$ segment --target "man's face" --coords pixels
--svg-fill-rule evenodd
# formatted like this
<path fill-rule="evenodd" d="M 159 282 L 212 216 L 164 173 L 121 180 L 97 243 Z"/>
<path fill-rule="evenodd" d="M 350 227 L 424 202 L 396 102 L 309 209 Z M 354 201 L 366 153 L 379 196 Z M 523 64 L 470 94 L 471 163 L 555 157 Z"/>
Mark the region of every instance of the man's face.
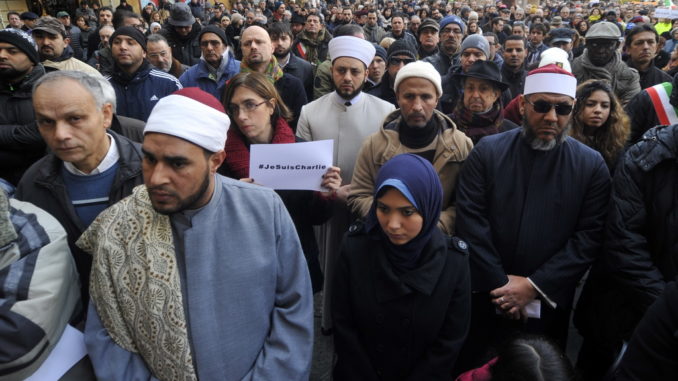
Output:
<path fill-rule="evenodd" d="M 525 31 L 522 25 L 514 25 L 512 28 L 512 34 L 514 35 L 518 35 L 524 37 L 525 35 Z"/>
<path fill-rule="evenodd" d="M 616 22 L 617 17 L 616 16 L 615 14 L 610 14 L 606 16 L 607 21 L 612 22 Z"/>
<path fill-rule="evenodd" d="M 556 42 L 552 42 L 551 45 L 552 47 L 556 47 L 561 49 L 567 52 L 569 52 L 572 50 L 573 46 L 572 42 L 564 41 L 558 41 Z"/>
<path fill-rule="evenodd" d="M 656 55 L 657 45 L 654 33 L 646 31 L 636 34 L 627 49 L 627 51 L 633 63 L 643 65 L 649 64 Z"/>
<path fill-rule="evenodd" d="M 567 130 L 571 115 L 571 111 L 566 115 L 560 115 L 556 113 L 555 107 L 552 107 L 545 113 L 536 112 L 535 108 L 539 109 L 545 104 L 558 105 L 562 108 L 571 107 L 574 105 L 574 100 L 570 97 L 565 95 L 546 93 L 539 93 L 526 96 L 521 96 L 520 107 L 524 122 L 523 131 L 527 140 L 534 149 L 543 150 L 550 150 L 560 143 L 567 135 Z"/>
<path fill-rule="evenodd" d="M 419 41 L 422 48 L 426 51 L 430 51 L 434 50 L 437 46 L 439 41 L 438 31 L 432 28 L 426 28 L 421 30 L 419 34 Z"/>
<path fill-rule="evenodd" d="M 524 11 L 516 11 L 514 15 L 514 19 L 517 20 L 523 20 L 525 15 Z"/>
<path fill-rule="evenodd" d="M 90 172 L 95 169 L 108 152 L 109 140 L 106 134 L 106 129 L 112 124 L 112 104 L 106 104 L 99 108 L 91 94 L 81 85 L 77 81 L 70 79 L 64 79 L 59 81 L 53 81 L 42 84 L 33 94 L 33 103 L 39 132 L 50 149 L 61 160 L 72 163 L 77 168 L 84 172 Z"/>
<path fill-rule="evenodd" d="M 68 45 L 70 39 L 66 39 L 60 34 L 54 35 L 41 30 L 33 31 L 32 35 L 37 45 L 38 45 L 41 61 L 55 59 L 61 56 L 64 50 Z"/>
<path fill-rule="evenodd" d="M 103 46 L 108 47 L 110 46 L 109 42 L 111 37 L 114 32 L 114 28 L 101 28 L 99 32 L 100 39 L 103 45 Z"/>
<path fill-rule="evenodd" d="M 454 23 L 450 23 L 443 28 L 440 32 L 441 47 L 444 52 L 449 55 L 456 52 L 459 48 L 463 37 L 463 32 L 460 26 Z"/>
<path fill-rule="evenodd" d="M 131 69 L 135 68 L 141 64 L 146 55 L 141 45 L 132 38 L 124 35 L 118 35 L 111 42 L 111 50 L 114 61 L 120 67 L 124 69 Z"/>
<path fill-rule="evenodd" d="M 364 63 L 357 59 L 348 57 L 339 57 L 332 62 L 332 74 L 334 85 L 338 94 L 343 98 L 347 100 L 352 99 L 359 94 L 367 78 L 366 67 L 365 69 Z"/>
<path fill-rule="evenodd" d="M 200 39 L 200 45 L 202 54 L 206 62 L 214 67 L 219 65 L 221 61 L 223 53 L 226 51 L 226 44 L 220 39 L 218 35 L 209 32 L 203 34 Z"/>
<path fill-rule="evenodd" d="M 13 14 L 12 14 L 8 16 L 8 21 L 9 25 L 13 28 L 20 28 L 21 26 L 21 21 L 19 15 Z"/>
<path fill-rule="evenodd" d="M 164 72 L 169 72 L 171 68 L 172 62 L 172 55 L 171 50 L 166 42 L 162 41 L 156 42 L 147 42 L 147 56 L 150 63 L 156 68 Z"/>
<path fill-rule="evenodd" d="M 569 8 L 562 8 L 560 12 L 560 16 L 564 19 L 568 18 L 570 16 L 570 12 Z"/>
<path fill-rule="evenodd" d="M 530 32 L 529 35 L 530 42 L 535 46 L 541 44 L 544 38 L 544 35 L 542 31 L 538 30 L 535 29 Z"/>
<path fill-rule="evenodd" d="M 144 182 L 148 192 L 153 208 L 159 213 L 169 215 L 177 213 L 185 210 L 196 209 L 204 205 L 209 201 L 213 188 L 213 177 L 216 169 L 223 159 L 219 160 L 219 153 L 206 157 L 203 149 L 185 140 L 161 133 L 147 133 L 144 138 L 142 150 L 144 156 L 142 166 Z"/>
<path fill-rule="evenodd" d="M 372 12 L 371 12 L 367 14 L 367 25 L 371 27 L 375 27 L 377 24 L 377 17 L 376 13 Z"/>
<path fill-rule="evenodd" d="M 499 32 L 503 31 L 504 23 L 504 21 L 503 20 L 499 20 L 495 25 L 494 23 L 494 31 L 495 33 L 499 33 Z"/>
<path fill-rule="evenodd" d="M 274 52 L 274 54 L 278 59 L 286 57 L 289 53 L 291 48 L 292 40 L 288 34 L 283 33 L 271 39 Z"/>
<path fill-rule="evenodd" d="M 246 23 L 247 25 L 251 25 L 253 24 L 255 20 L 255 16 L 253 12 L 247 12 L 246 17 Z"/>
<path fill-rule="evenodd" d="M 257 26 L 253 26 L 247 28 L 244 32 L 241 39 L 241 48 L 243 55 L 243 59 L 250 67 L 269 63 L 273 53 L 273 46 L 267 32 L 262 28 Z"/>
<path fill-rule="evenodd" d="M 485 37 L 489 44 L 490 50 L 490 55 L 489 59 L 492 60 L 493 60 L 497 50 L 497 43 L 494 36 L 485 36 Z"/>
<path fill-rule="evenodd" d="M 404 28 L 404 22 L 402 18 L 400 17 L 392 17 L 391 25 L 392 29 L 392 32 L 394 32 L 394 34 L 399 35 L 401 34 Z"/>
<path fill-rule="evenodd" d="M 586 46 L 588 53 L 589 58 L 592 63 L 597 66 L 604 66 L 611 61 L 614 56 L 616 49 L 618 45 L 618 41 L 613 40 L 609 39 L 592 39 L 586 41 Z"/>
<path fill-rule="evenodd" d="M 416 61 L 407 55 L 399 54 L 389 58 L 387 69 L 390 77 L 390 79 L 394 81 L 399 70 L 407 64 Z"/>
<path fill-rule="evenodd" d="M 351 22 L 353 17 L 352 14 L 352 12 L 353 11 L 344 9 L 342 12 L 343 19 L 345 23 L 347 23 Z"/>
<path fill-rule="evenodd" d="M 64 16 L 57 19 L 67 28 L 71 25 L 71 21 L 70 16 Z"/>
<path fill-rule="evenodd" d="M 421 19 L 418 17 L 413 16 L 410 21 L 409 23 L 409 27 L 411 32 L 416 35 L 419 27 L 421 24 Z"/>
<path fill-rule="evenodd" d="M 386 68 L 386 64 L 385 60 L 378 56 L 375 56 L 368 68 L 368 78 L 376 83 L 380 83 L 383 76 Z"/>
<path fill-rule="evenodd" d="M 482 113 L 490 110 L 501 94 L 501 91 L 491 83 L 482 79 L 472 78 L 466 78 L 463 87 L 463 102 L 465 107 L 469 110 L 475 113 Z"/>
<path fill-rule="evenodd" d="M 437 105 L 439 99 L 434 84 L 427 79 L 416 77 L 411 77 L 402 81 L 396 91 L 397 100 L 403 120 L 411 127 L 423 128 L 430 120 Z"/>
<path fill-rule="evenodd" d="M 23 21 L 22 19 L 23 24 L 30 29 L 32 29 L 34 26 L 37 20 L 38 19 L 32 20 L 28 19 L 24 19 Z"/>
<path fill-rule="evenodd" d="M 501 12 L 500 13 L 500 17 L 505 21 L 509 21 L 510 19 L 510 11 L 503 11 Z"/>
<path fill-rule="evenodd" d="M 192 25 L 188 26 L 174 26 L 174 28 L 178 35 L 185 37 L 189 35 L 192 29 Z"/>
<path fill-rule="evenodd" d="M 281 4 L 277 10 L 277 12 L 280 16 L 281 15 L 285 12 L 285 8 L 286 9 L 284 4 L 282 4 L 282 6 Z"/>
<path fill-rule="evenodd" d="M 434 9 L 432 12 L 432 18 L 437 21 L 439 21 L 442 17 L 442 16 L 440 12 L 438 9 Z"/>
<path fill-rule="evenodd" d="M 112 25 L 112 18 L 113 16 L 111 11 L 107 10 L 101 10 L 99 14 L 99 22 L 100 26 L 107 25 Z"/>
<path fill-rule="evenodd" d="M 506 40 L 504 50 L 503 52 L 504 64 L 513 69 L 518 69 L 522 67 L 527 54 L 523 41 L 515 40 Z"/>
<path fill-rule="evenodd" d="M 308 16 L 306 20 L 305 27 L 305 31 L 312 34 L 315 34 L 319 32 L 321 28 L 320 19 L 316 16 Z"/>
<path fill-rule="evenodd" d="M 488 59 L 484 52 L 476 48 L 466 48 L 460 56 L 460 62 L 462 70 L 465 73 L 471 65 L 475 62 L 480 60 L 484 61 Z"/>
<path fill-rule="evenodd" d="M 0 79 L 5 80 L 13 80 L 22 77 L 32 69 L 34 65 L 27 55 L 13 45 L 5 42 L 0 42 Z"/>

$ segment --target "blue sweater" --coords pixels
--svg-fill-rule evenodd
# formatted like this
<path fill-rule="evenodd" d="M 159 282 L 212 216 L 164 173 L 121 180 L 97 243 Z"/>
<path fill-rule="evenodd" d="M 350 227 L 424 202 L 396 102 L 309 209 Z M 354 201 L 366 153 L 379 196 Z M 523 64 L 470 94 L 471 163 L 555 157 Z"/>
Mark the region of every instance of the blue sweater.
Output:
<path fill-rule="evenodd" d="M 93 221 L 109 204 L 109 195 L 119 164 L 117 163 L 103 172 L 93 175 L 84 176 L 72 174 L 62 166 L 62 175 L 67 192 L 74 208 L 81 221 L 85 226 L 89 226 Z"/>

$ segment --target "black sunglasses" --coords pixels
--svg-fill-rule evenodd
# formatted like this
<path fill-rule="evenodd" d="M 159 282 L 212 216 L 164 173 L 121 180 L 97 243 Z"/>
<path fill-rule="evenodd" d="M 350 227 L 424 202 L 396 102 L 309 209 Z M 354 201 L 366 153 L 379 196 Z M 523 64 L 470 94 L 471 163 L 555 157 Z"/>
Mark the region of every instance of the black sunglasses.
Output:
<path fill-rule="evenodd" d="M 556 114 L 563 116 L 569 115 L 573 109 L 573 105 L 568 104 L 564 103 L 553 104 L 543 100 L 539 100 L 533 103 L 525 98 L 525 101 L 531 105 L 532 105 L 535 111 L 542 114 L 547 113 L 554 107 Z"/>
<path fill-rule="evenodd" d="M 393 57 L 389 59 L 389 64 L 393 65 L 397 65 L 401 63 L 402 63 L 405 65 L 406 65 L 415 61 L 414 59 L 408 58 L 401 58 Z"/>

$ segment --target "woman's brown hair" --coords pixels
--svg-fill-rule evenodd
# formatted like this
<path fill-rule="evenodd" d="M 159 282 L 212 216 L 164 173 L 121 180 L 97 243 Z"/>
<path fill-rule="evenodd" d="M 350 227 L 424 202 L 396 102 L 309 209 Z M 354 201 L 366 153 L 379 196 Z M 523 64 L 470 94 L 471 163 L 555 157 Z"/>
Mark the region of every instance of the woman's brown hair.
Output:
<path fill-rule="evenodd" d="M 237 88 L 241 87 L 245 87 L 252 91 L 267 101 L 274 99 L 275 103 L 274 111 L 271 117 L 271 125 L 274 126 L 278 116 L 288 121 L 293 119 L 292 113 L 283 101 L 280 95 L 271 81 L 267 76 L 257 72 L 245 72 L 238 74 L 229 80 L 224 92 L 222 99 L 223 106 L 227 110 L 232 98 Z"/>

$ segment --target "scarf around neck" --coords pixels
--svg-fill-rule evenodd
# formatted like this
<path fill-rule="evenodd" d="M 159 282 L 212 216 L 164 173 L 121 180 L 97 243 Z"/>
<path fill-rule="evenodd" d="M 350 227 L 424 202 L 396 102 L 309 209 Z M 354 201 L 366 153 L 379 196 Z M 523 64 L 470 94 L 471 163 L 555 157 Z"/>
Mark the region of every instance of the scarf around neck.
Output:
<path fill-rule="evenodd" d="M 265 71 L 263 74 L 267 76 L 273 83 L 277 82 L 282 77 L 284 73 L 282 69 L 278 64 L 277 60 L 273 55 L 271 60 L 266 67 Z M 240 66 L 240 71 L 245 73 L 249 72 L 253 72 L 254 70 L 248 66 L 244 60 L 242 60 Z"/>
<path fill-rule="evenodd" d="M 237 127 L 228 129 L 225 151 L 227 153 L 225 161 L 231 175 L 238 179 L 249 177 L 249 166 L 250 160 L 249 143 Z M 295 143 L 295 136 L 289 124 L 282 118 L 278 116 L 274 129 L 271 144 L 290 143 Z"/>
<path fill-rule="evenodd" d="M 450 117 L 455 121 L 459 130 L 463 132 L 476 144 L 480 138 L 502 132 L 503 116 L 502 110 L 498 102 L 500 101 L 495 102 L 491 109 L 482 113 L 475 113 L 464 106 L 460 99 L 454 111 Z"/>

